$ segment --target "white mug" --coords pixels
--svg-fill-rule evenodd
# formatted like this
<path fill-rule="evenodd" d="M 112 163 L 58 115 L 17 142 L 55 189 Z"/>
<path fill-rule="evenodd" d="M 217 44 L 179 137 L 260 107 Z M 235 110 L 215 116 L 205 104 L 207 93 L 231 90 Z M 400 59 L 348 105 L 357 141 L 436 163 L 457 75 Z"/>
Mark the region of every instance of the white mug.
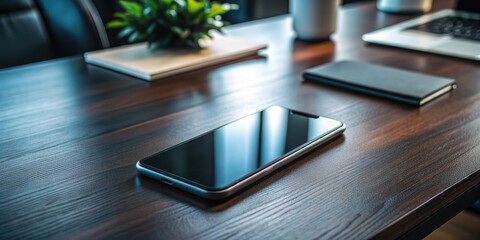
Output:
<path fill-rule="evenodd" d="M 408 13 L 423 12 L 427 12 L 431 9 L 432 5 L 432 0 L 377 0 L 377 7 L 380 11 L 396 13 Z"/>
<path fill-rule="evenodd" d="M 290 10 L 293 20 L 293 28 L 297 35 L 297 39 L 308 40 L 319 40 L 328 39 L 331 34 L 335 32 L 337 21 L 337 14 L 341 0 L 290 0 Z"/>

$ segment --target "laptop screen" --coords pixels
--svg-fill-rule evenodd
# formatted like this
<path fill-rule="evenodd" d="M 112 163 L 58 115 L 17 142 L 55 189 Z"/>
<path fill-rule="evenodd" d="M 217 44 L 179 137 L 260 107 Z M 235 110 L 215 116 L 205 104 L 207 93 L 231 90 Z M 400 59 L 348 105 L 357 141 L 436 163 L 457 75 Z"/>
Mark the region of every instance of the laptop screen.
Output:
<path fill-rule="evenodd" d="M 480 1 L 478 0 L 457 0 L 457 4 L 456 9 L 459 10 L 463 11 L 480 13 Z"/>

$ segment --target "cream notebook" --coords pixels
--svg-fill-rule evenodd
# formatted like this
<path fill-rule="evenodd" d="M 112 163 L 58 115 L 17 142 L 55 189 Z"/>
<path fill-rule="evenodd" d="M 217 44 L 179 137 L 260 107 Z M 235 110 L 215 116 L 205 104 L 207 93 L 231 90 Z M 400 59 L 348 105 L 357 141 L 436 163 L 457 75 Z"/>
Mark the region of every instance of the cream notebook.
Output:
<path fill-rule="evenodd" d="M 226 61 L 257 54 L 258 51 L 268 46 L 266 44 L 229 36 L 218 35 L 212 40 L 208 40 L 202 43 L 205 48 L 200 50 L 182 49 L 150 50 L 145 43 L 140 43 L 108 49 L 90 52 L 84 54 L 85 62 L 96 65 L 140 78 L 149 81 L 159 79 L 168 76 L 193 70 L 212 65 Z"/>

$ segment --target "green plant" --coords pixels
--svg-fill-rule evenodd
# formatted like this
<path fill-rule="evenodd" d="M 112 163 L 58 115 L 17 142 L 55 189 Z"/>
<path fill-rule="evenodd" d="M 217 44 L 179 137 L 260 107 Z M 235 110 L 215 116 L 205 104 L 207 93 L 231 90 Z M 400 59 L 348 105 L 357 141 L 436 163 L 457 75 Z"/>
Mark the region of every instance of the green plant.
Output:
<path fill-rule="evenodd" d="M 205 0 L 144 0 L 137 2 L 123 0 L 119 2 L 125 11 L 116 13 L 115 14 L 116 19 L 108 23 L 108 27 L 113 28 L 123 28 L 119 34 L 119 38 L 128 38 L 129 42 L 147 41 L 150 48 L 182 47 L 187 46 L 199 49 L 201 46 L 199 40 L 206 38 L 212 38 L 211 31 L 216 31 L 221 32 L 221 28 L 227 24 L 220 16 L 237 7 L 236 5 L 228 4 L 222 4 Z"/>

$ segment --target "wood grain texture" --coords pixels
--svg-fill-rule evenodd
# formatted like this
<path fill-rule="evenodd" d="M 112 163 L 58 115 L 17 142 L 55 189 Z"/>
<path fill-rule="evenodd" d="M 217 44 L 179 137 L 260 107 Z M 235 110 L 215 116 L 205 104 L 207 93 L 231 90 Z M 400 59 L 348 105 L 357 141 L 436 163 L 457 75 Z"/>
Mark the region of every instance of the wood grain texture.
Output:
<path fill-rule="evenodd" d="M 285 16 L 233 26 L 228 29 L 229 34 L 268 42 L 267 58 L 251 58 L 187 73 L 150 83 L 84 64 L 81 57 L 68 58 L 0 71 L 0 239 L 29 238 L 64 238 L 87 239 L 97 238 L 196 239 L 311 239 L 315 238 L 336 239 L 394 238 L 400 236 L 480 183 L 480 67 L 476 62 L 398 49 L 365 44 L 360 40 L 361 34 L 410 18 L 377 12 L 372 3 L 350 5 L 341 10 L 338 31 L 331 41 L 316 43 L 297 42 L 291 29 L 291 20 Z M 138 160 L 243 116 L 265 108 L 271 105 L 280 105 L 341 120 L 348 125 L 343 137 L 283 168 L 239 194 L 225 201 L 206 201 L 138 175 L 134 165 Z M 458 89 L 420 108 L 340 89 L 301 81 L 301 73 L 304 69 L 337 60 L 346 59 L 363 61 L 457 79 Z M 434 9 L 450 7 L 453 1 L 435 1 Z"/>

